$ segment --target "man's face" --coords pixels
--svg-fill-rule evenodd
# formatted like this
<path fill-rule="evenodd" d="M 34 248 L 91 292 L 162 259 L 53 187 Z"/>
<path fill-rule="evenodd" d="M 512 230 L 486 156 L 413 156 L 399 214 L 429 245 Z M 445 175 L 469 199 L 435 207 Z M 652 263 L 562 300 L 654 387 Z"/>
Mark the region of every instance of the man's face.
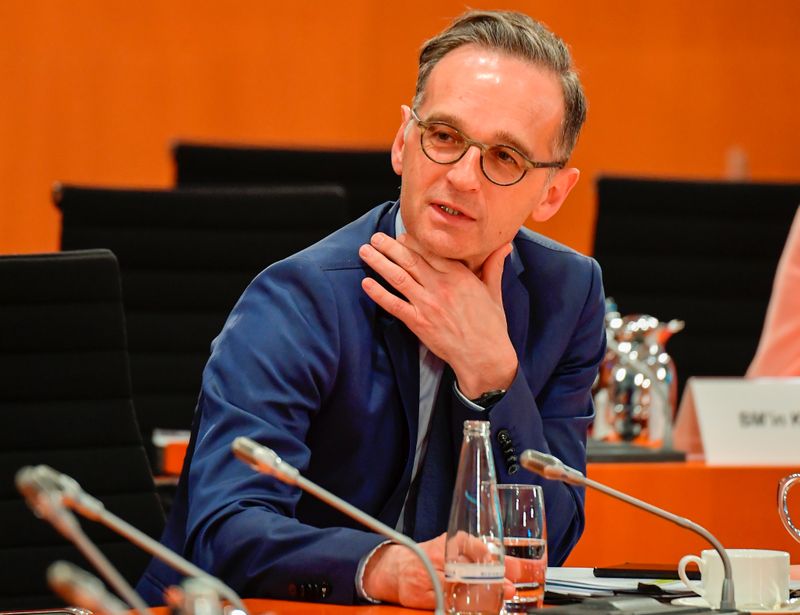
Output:
<path fill-rule="evenodd" d="M 548 183 L 548 169 L 531 169 L 519 183 L 509 186 L 498 186 L 489 181 L 480 170 L 480 149 L 472 146 L 457 163 L 446 165 L 434 163 L 425 156 L 420 145 L 420 127 L 411 117 L 408 107 L 403 107 L 403 119 L 392 148 L 393 169 L 402 176 L 400 203 L 402 217 L 408 233 L 437 255 L 462 261 L 474 271 L 479 269 L 489 254 L 511 240 L 528 218 L 543 220 L 553 215 L 577 179 L 577 169 L 563 169 Z M 553 148 L 563 117 L 563 96 L 557 76 L 535 65 L 497 51 L 467 44 L 447 54 L 431 71 L 418 115 L 424 121 L 443 121 L 457 128 L 470 138 L 489 145 L 502 144 L 514 146 L 534 161 L 553 161 L 555 156 Z"/>

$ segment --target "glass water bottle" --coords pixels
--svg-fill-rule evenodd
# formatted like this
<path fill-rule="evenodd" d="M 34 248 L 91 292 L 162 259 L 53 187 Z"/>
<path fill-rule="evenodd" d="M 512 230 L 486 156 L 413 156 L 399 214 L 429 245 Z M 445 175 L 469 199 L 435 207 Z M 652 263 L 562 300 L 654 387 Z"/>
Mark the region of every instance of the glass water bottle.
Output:
<path fill-rule="evenodd" d="M 495 473 L 490 442 L 490 429 L 488 421 L 465 421 L 463 439 L 449 520 L 445 550 L 445 588 L 446 608 L 450 614 L 498 614 L 503 606 L 504 551 Z"/>

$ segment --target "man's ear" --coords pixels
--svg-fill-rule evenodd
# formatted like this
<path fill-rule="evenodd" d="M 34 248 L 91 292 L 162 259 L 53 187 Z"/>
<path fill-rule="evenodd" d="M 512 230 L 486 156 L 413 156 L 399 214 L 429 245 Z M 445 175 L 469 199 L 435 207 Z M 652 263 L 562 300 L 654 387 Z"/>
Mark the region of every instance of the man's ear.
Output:
<path fill-rule="evenodd" d="M 532 219 L 538 222 L 546 221 L 556 214 L 565 200 L 569 193 L 576 184 L 580 175 L 579 169 L 575 168 L 566 168 L 558 171 L 555 176 L 551 179 L 543 198 L 533 209 L 531 216 Z"/>
<path fill-rule="evenodd" d="M 402 176 L 402 167 L 403 151 L 405 144 L 405 135 L 411 116 L 411 111 L 409 107 L 405 105 L 401 105 L 401 122 L 392 145 L 391 152 L 391 158 L 392 166 L 396 174 Z"/>

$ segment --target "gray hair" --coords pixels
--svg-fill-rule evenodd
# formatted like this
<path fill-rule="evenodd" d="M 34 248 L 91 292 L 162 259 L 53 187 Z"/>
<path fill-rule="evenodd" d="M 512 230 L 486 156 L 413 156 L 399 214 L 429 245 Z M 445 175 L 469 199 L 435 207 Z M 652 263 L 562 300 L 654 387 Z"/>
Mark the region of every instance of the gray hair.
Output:
<path fill-rule="evenodd" d="M 554 145 L 555 153 L 559 159 L 568 159 L 576 143 L 586 117 L 587 103 L 579 78 L 572 64 L 571 56 L 565 42 L 541 24 L 523 13 L 508 11 L 483 11 L 473 10 L 465 13 L 456 19 L 442 32 L 424 43 L 420 52 L 418 74 L 413 104 L 416 108 L 422 103 L 426 83 L 435 65 L 448 53 L 464 45 L 473 44 L 486 48 L 504 52 L 552 71 L 559 78 L 564 98 L 564 116 L 560 132 Z"/>

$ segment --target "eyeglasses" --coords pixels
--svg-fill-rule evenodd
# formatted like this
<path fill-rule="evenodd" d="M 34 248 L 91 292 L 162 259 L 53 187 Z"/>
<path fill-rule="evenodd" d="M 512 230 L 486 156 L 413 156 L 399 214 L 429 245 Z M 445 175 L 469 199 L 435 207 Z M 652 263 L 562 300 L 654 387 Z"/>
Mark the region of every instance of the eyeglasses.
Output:
<path fill-rule="evenodd" d="M 420 128 L 420 142 L 422 150 L 426 157 L 436 164 L 452 164 L 458 162 L 466 153 L 470 147 L 475 146 L 480 150 L 480 160 L 482 172 L 488 180 L 497 185 L 508 186 L 519 183 L 530 169 L 551 168 L 563 168 L 567 161 L 541 162 L 532 161 L 516 148 L 508 145 L 488 145 L 471 139 L 458 129 L 444 122 L 421 120 L 414 109 L 411 109 L 412 116 Z"/>

